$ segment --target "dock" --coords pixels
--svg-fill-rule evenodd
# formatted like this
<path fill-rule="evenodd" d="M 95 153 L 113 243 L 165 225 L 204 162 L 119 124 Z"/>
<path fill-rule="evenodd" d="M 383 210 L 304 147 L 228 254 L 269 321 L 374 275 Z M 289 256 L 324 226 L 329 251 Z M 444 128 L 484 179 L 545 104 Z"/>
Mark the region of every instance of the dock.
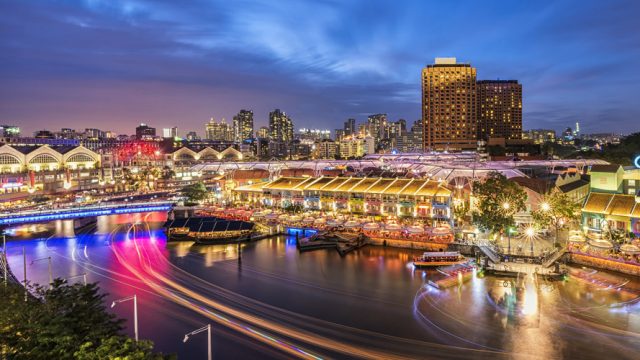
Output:
<path fill-rule="evenodd" d="M 323 249 L 336 249 L 341 256 L 343 256 L 350 252 L 360 248 L 367 244 L 367 237 L 362 234 L 356 234 L 337 232 L 330 232 L 320 232 L 305 238 L 300 239 L 296 236 L 296 243 L 299 250 L 301 252 Z"/>

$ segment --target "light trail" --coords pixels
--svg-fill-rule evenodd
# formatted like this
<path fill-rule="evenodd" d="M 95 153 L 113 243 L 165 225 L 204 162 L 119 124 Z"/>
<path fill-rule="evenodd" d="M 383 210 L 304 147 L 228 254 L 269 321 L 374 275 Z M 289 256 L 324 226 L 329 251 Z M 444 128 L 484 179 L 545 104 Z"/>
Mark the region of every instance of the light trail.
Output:
<path fill-rule="evenodd" d="M 175 298 L 175 292 L 163 292 L 164 288 L 150 279 L 152 277 L 189 298 L 235 318 L 277 334 L 290 338 L 318 347 L 352 356 L 369 359 L 399 359 L 414 358 L 392 353 L 370 349 L 365 349 L 359 346 L 351 345 L 302 330 L 279 324 L 222 304 L 198 293 L 157 272 L 153 266 L 152 259 L 170 263 L 164 255 L 156 253 L 154 257 L 147 252 L 146 243 L 140 243 L 134 233 L 133 242 L 136 249 L 136 257 L 144 274 L 127 262 L 125 256 L 119 253 L 118 247 L 112 247 L 121 263 L 128 268 L 134 274 L 144 279 L 145 283 L 181 304 L 203 314 L 202 308 L 188 300 L 181 298 Z M 418 340 L 419 345 L 431 347 L 435 350 L 453 351 L 451 350 L 499 354 L 499 353 L 478 349 L 470 349 L 440 344 L 420 342 Z M 151 246 L 151 250 L 158 252 L 156 246 Z M 402 339 L 406 342 L 413 342 L 408 339 Z M 207 316 L 214 320 L 218 319 Z M 256 334 L 246 334 L 251 336 Z"/>

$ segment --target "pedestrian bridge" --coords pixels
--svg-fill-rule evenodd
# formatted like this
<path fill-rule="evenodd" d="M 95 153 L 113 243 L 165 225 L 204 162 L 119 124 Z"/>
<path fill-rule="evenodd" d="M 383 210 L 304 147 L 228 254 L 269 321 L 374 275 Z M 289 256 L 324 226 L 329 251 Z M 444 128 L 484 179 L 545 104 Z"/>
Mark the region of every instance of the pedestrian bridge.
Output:
<path fill-rule="evenodd" d="M 57 220 L 62 220 L 109 215 L 162 211 L 170 211 L 174 205 L 174 202 L 164 201 L 128 202 L 106 203 L 97 205 L 83 206 L 78 205 L 73 207 L 54 209 L 46 209 L 5 214 L 0 214 L 0 226 L 10 226 L 30 223 L 45 222 Z"/>

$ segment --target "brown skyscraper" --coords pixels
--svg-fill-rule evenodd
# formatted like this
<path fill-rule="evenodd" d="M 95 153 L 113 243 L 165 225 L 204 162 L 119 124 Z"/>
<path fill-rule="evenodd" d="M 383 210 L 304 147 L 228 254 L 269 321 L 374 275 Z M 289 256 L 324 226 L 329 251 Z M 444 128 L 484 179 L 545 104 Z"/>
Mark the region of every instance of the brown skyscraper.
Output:
<path fill-rule="evenodd" d="M 478 139 L 500 138 L 511 139 L 521 139 L 522 135 L 522 87 L 517 80 L 484 80 L 477 83 L 478 103 Z"/>
<path fill-rule="evenodd" d="M 435 65 L 428 65 L 422 72 L 422 101 L 423 135 L 423 149 L 428 150 L 452 150 L 473 149 L 477 148 L 476 87 L 476 69 L 469 64 L 457 64 L 455 58 L 435 58 Z"/>

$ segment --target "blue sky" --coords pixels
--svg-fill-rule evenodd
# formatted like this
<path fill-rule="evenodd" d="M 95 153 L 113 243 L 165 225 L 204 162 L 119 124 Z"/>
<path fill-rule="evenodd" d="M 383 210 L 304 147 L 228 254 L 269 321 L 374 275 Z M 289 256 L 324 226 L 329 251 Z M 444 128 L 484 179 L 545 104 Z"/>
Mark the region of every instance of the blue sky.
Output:
<path fill-rule="evenodd" d="M 639 1 L 313 1 L 97 1 L 0 1 L 0 123 L 18 124 L 28 133 L 41 128 L 93 127 L 131 134 L 137 123 L 144 122 L 159 128 L 177 125 L 182 134 L 191 129 L 203 133 L 203 124 L 211 117 L 229 119 L 242 108 L 253 109 L 257 126 L 266 125 L 268 112 L 277 107 L 289 113 L 297 127 L 337 128 L 350 116 L 363 121 L 368 114 L 386 112 L 392 120 L 403 118 L 411 122 L 420 117 L 420 70 L 435 57 L 453 56 L 478 68 L 478 79 L 518 79 L 524 86 L 524 127 L 563 129 L 580 121 L 583 132 L 640 131 L 640 26 L 637 20 L 640 9 Z"/>

